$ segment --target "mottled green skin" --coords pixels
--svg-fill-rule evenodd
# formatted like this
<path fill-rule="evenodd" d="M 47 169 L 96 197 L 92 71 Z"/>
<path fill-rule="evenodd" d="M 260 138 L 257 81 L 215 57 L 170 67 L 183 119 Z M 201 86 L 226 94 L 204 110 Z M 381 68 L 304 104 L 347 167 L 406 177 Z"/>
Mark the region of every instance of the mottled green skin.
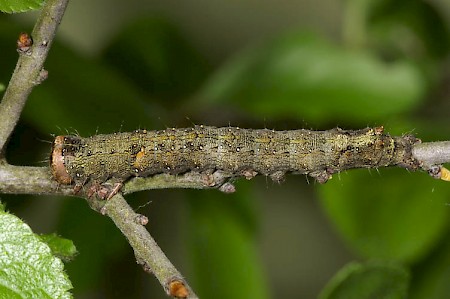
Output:
<path fill-rule="evenodd" d="M 169 129 L 158 131 L 148 131 L 142 130 L 129 133 L 119 133 L 108 135 L 98 135 L 87 138 L 72 136 L 65 136 L 63 155 L 65 167 L 75 183 L 82 185 L 91 180 L 101 183 L 111 178 L 123 181 L 133 176 L 146 176 L 159 173 L 180 174 L 191 170 L 202 171 L 221 170 L 233 176 L 251 176 L 257 173 L 270 176 L 279 181 L 288 172 L 311 175 L 321 182 L 325 182 L 333 173 L 352 168 L 372 168 L 397 165 L 412 169 L 417 167 L 417 162 L 411 159 L 411 147 L 418 140 L 411 136 L 393 137 L 382 133 L 382 128 L 370 128 L 354 131 L 347 131 L 339 129 L 324 131 L 294 130 L 290 131 L 256 130 L 231 127 L 220 128 L 201 126 L 191 128 L 183 129 Z"/>

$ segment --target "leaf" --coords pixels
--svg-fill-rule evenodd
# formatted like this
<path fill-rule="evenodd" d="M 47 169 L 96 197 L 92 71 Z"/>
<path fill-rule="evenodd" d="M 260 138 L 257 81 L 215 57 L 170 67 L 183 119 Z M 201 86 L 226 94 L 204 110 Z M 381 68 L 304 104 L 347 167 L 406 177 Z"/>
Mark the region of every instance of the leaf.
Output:
<path fill-rule="evenodd" d="M 36 236 L 27 225 L 14 215 L 1 211 L 0 214 L 0 298 L 73 298 L 69 291 L 72 287 L 71 283 L 63 269 L 63 264 L 61 260 L 53 256 L 49 247 Z"/>
<path fill-rule="evenodd" d="M 0 11 L 7 13 L 17 13 L 29 11 L 38 9 L 44 4 L 45 0 L 0 0 Z"/>
<path fill-rule="evenodd" d="M 371 298 L 396 299 L 406 298 L 409 281 L 409 272 L 401 266 L 386 262 L 370 262 L 362 264 L 354 262 L 347 265 L 336 274 L 323 290 L 318 298 L 323 299 L 367 299 Z"/>
<path fill-rule="evenodd" d="M 52 254 L 56 256 L 65 262 L 68 262 L 74 259 L 75 255 L 78 253 L 75 246 L 72 241 L 68 239 L 62 238 L 53 233 L 54 234 L 42 235 L 39 236 L 42 241 L 46 243 L 51 248 Z"/>
<path fill-rule="evenodd" d="M 1 83 L 0 84 L 0 92 L 3 92 L 5 89 L 5 85 Z"/>
<path fill-rule="evenodd" d="M 450 195 L 448 187 L 444 182 L 432 179 L 421 173 L 409 173 L 402 169 L 383 169 L 380 173 L 376 171 L 360 170 L 350 171 L 335 175 L 331 181 L 318 188 L 322 204 L 329 217 L 348 245 L 360 255 L 367 258 L 375 258 L 392 259 L 412 263 L 425 255 L 436 243 L 440 239 L 448 224 L 449 212 L 445 205 Z"/>
<path fill-rule="evenodd" d="M 252 49 L 239 55 L 220 70 L 206 85 L 199 96 L 203 105 L 220 104 L 232 104 L 244 109 L 260 118 L 271 117 L 304 119 L 319 124 L 358 121 L 363 124 L 378 122 L 408 111 L 419 104 L 425 89 L 425 85 L 420 73 L 412 64 L 402 61 L 388 64 L 367 52 L 356 52 L 337 47 L 315 37 L 302 34 L 295 34 L 277 40 L 265 47 Z"/>
<path fill-rule="evenodd" d="M 232 195 L 220 194 L 217 190 L 207 191 L 196 191 L 190 192 L 190 208 L 189 243 L 194 267 L 195 279 L 197 283 L 194 288 L 201 298 L 214 298 L 218 299 L 225 298 L 245 299 L 258 298 L 269 298 L 266 281 L 263 276 L 254 241 L 252 225 L 249 226 L 245 206 L 241 205 L 240 201 L 248 201 L 248 192 L 239 187 L 239 192 Z M 235 204 L 242 206 L 236 209 Z"/>

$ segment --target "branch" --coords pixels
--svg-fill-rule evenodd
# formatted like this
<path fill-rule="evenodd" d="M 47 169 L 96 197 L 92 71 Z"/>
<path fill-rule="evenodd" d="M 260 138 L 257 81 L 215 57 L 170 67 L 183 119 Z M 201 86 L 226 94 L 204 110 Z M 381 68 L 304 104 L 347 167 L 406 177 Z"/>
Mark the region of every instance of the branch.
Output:
<path fill-rule="evenodd" d="M 69 0 L 47 0 L 34 27 L 32 34 L 32 39 L 34 43 L 31 47 L 22 52 L 19 58 L 14 72 L 0 104 L 0 152 L 4 152 L 5 145 L 18 121 L 21 113 L 31 91 L 37 85 L 46 78 L 46 72 L 43 67 L 46 58 L 55 35 L 57 28 L 60 23 Z"/>
<path fill-rule="evenodd" d="M 24 106 L 33 88 L 47 78 L 47 72 L 43 67 L 58 27 L 61 21 L 69 0 L 47 0 L 34 27 L 31 38 L 26 34 L 21 34 L 17 43 L 20 55 L 13 74 L 0 104 L 0 158 L 3 158 L 7 142 L 17 123 Z M 104 205 L 103 210 L 112 219 L 127 238 L 134 250 L 137 259 L 147 272 L 152 272 L 159 280 L 168 294 L 177 298 L 198 298 L 170 262 L 144 227 L 145 217 L 138 217 L 126 202 L 121 195 L 117 195 Z M 25 167 L 8 165 L 4 159 L 0 159 L 0 193 L 13 193 L 74 195 L 73 187 L 61 186 L 51 178 L 51 173 L 47 167 Z M 86 196 L 85 192 L 80 192 L 79 196 Z"/>
<path fill-rule="evenodd" d="M 137 261 L 143 266 L 145 270 L 154 274 L 169 295 L 181 298 L 196 298 L 196 296 L 181 275 L 173 266 L 143 226 L 147 221 L 146 217 L 135 213 L 126 202 L 120 193 L 108 201 L 94 200 L 88 200 L 92 208 L 110 217 L 126 237 L 134 250 Z M 15 166 L 0 162 L 0 193 L 62 195 L 77 196 L 86 198 L 89 190 L 81 189 L 77 194 L 73 185 L 60 185 L 52 177 L 49 167 L 35 167 Z M 231 175 L 218 171 L 211 173 L 202 173 L 191 171 L 181 175 L 159 174 L 147 177 L 138 177 L 127 181 L 121 190 L 125 194 L 145 190 L 167 188 L 187 188 L 204 189 L 221 187 L 220 191 L 229 192 L 235 191 L 233 187 L 228 181 Z M 450 180 L 446 169 L 437 164 L 450 162 L 450 141 L 432 142 L 413 145 L 413 158 L 417 160 L 420 168 L 430 173 L 433 177 L 446 180 Z"/>
<path fill-rule="evenodd" d="M 58 184 L 52 177 L 49 167 L 38 167 L 18 166 L 10 165 L 6 163 L 0 163 L 0 193 L 13 194 L 61 195 L 83 197 L 85 190 L 81 190 L 79 193 L 75 194 L 73 186 Z M 125 194 L 128 194 L 144 190 L 178 188 L 197 189 L 205 189 L 218 188 L 218 186 L 223 186 L 230 176 L 225 173 L 215 172 L 211 174 L 207 174 L 191 171 L 181 175 L 159 174 L 147 177 L 138 177 L 131 179 L 125 183 L 121 191 Z M 414 159 L 418 160 L 422 170 L 429 171 L 430 167 L 444 163 L 450 163 L 450 141 L 444 141 L 440 142 L 427 142 L 414 145 L 412 152 Z"/>
<path fill-rule="evenodd" d="M 421 164 L 421 168 L 429 173 L 433 178 L 441 179 L 446 181 L 450 181 L 450 171 L 441 165 L 441 164 L 450 162 L 450 141 L 443 141 L 441 142 L 430 142 L 418 144 L 413 147 L 412 154 Z"/>
<path fill-rule="evenodd" d="M 122 192 L 128 194 L 145 190 L 173 188 L 185 188 L 198 189 L 219 188 L 220 191 L 229 193 L 231 183 L 224 183 L 232 177 L 225 173 L 216 171 L 212 174 L 203 174 L 195 172 L 189 172 L 182 175 L 178 175 L 160 174 L 148 177 L 140 177 L 134 178 L 125 183 Z M 450 172 L 444 167 L 440 165 L 444 163 L 450 163 L 450 141 L 443 141 L 439 142 L 429 142 L 414 144 L 412 151 L 412 158 L 418 161 L 421 170 L 428 172 L 434 178 L 446 181 L 450 181 Z M 235 190 L 233 188 L 231 192 Z"/>
<path fill-rule="evenodd" d="M 74 191 L 74 186 L 70 185 L 61 185 L 53 179 L 49 167 L 40 167 L 16 166 L 5 163 L 0 163 L 0 193 L 7 194 L 24 194 L 47 195 L 55 195 L 74 196 L 84 198 L 88 190 L 83 189 L 76 193 Z M 176 188 L 205 189 L 216 188 L 214 181 L 211 181 L 210 176 L 200 173 L 191 172 L 180 175 L 158 174 L 150 177 L 142 178 L 134 178 L 125 183 L 122 189 L 123 194 L 128 194 L 144 190 Z M 223 176 L 221 177 L 216 175 L 216 183 L 222 182 L 229 177 Z"/>
<path fill-rule="evenodd" d="M 168 295 L 177 298 L 198 298 L 190 287 L 178 271 L 168 259 L 144 226 L 148 221 L 147 217 L 137 214 L 133 210 L 127 203 L 121 194 L 119 193 L 107 201 L 99 200 L 94 200 L 90 201 L 93 208 L 110 217 L 116 225 L 127 238 L 134 251 L 137 262 L 141 265 L 145 271 L 154 274 L 164 288 Z"/>
<path fill-rule="evenodd" d="M 443 141 L 439 142 L 430 142 L 422 143 L 418 144 L 413 147 L 413 156 L 420 161 L 425 165 L 434 165 L 446 163 L 450 163 L 450 141 Z"/>

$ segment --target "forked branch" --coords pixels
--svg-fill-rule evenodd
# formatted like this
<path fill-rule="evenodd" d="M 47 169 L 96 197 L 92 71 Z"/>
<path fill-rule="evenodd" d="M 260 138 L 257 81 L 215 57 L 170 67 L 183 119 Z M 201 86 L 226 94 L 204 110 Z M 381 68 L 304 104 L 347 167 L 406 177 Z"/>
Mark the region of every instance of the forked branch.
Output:
<path fill-rule="evenodd" d="M 0 159 L 0 193 L 21 194 L 37 194 L 77 196 L 87 199 L 92 208 L 111 218 L 126 237 L 134 250 L 137 261 L 146 271 L 155 274 L 168 295 L 177 298 L 196 298 L 195 294 L 180 274 L 170 262 L 144 227 L 147 221 L 146 217 L 135 213 L 121 195 L 144 190 L 166 188 L 195 188 L 199 189 L 218 188 L 225 192 L 233 192 L 234 188 L 228 179 L 239 175 L 251 179 L 257 172 L 253 169 L 243 169 L 238 173 L 233 172 L 231 166 L 224 164 L 223 171 L 214 169 L 204 172 L 196 170 L 196 160 L 190 159 L 184 160 L 190 163 L 184 170 L 176 174 L 160 173 L 124 180 L 124 184 L 120 192 L 107 201 L 89 198 L 90 190 L 82 185 L 77 188 L 72 185 L 64 185 L 56 181 L 49 167 L 29 167 L 8 165 L 1 154 Z M 33 45 L 23 47 L 23 43 L 32 42 L 25 39 L 20 41 L 20 56 L 15 70 L 0 105 L 0 153 L 4 153 L 6 143 L 19 119 L 21 112 L 32 89 L 47 76 L 43 66 L 57 29 L 69 0 L 47 0 L 39 18 L 32 33 Z M 404 140 L 410 147 L 406 155 L 392 156 L 392 150 L 399 149 L 387 138 L 381 138 L 382 130 L 376 128 L 371 131 L 361 131 L 362 135 L 370 133 L 366 139 L 362 140 L 364 145 L 375 148 L 380 147 L 387 151 L 373 164 L 356 164 L 355 167 L 378 167 L 392 165 L 398 165 L 412 169 L 421 168 L 436 178 L 450 181 L 450 173 L 441 164 L 450 162 L 450 141 L 423 143 L 416 143 L 414 138 Z M 136 147 L 134 155 L 136 168 L 131 170 L 145 172 L 149 164 L 153 163 L 145 146 Z M 314 176 L 318 180 L 324 182 L 334 173 L 348 168 L 340 168 L 338 163 L 320 165 L 319 171 L 303 172 Z M 270 133 L 260 131 L 258 134 L 250 135 L 257 142 L 272 146 L 271 142 L 280 139 L 279 135 L 270 138 Z M 257 171 L 278 180 L 282 178 L 283 173 L 276 172 L 270 164 L 266 169 L 263 162 Z M 174 148 L 169 151 L 171 155 L 181 157 L 175 151 L 175 145 L 179 147 L 189 146 L 189 136 L 198 136 L 199 131 L 185 132 L 183 144 L 173 144 Z M 219 137 L 224 141 L 236 140 L 240 133 L 225 132 Z M 342 147 L 342 155 L 358 152 L 362 148 Z M 317 151 L 319 139 L 318 134 L 312 133 L 315 137 L 311 139 L 311 143 Z M 237 142 L 232 149 L 242 158 L 241 146 Z M 75 170 L 69 177 L 68 184 L 78 176 Z M 59 162 L 66 168 L 66 157 L 61 156 Z M 233 152 L 227 152 L 227 162 L 233 160 Z M 204 145 L 190 141 L 200 151 Z M 218 140 L 211 143 L 218 148 L 223 145 Z M 293 152 L 301 148 L 287 143 Z M 277 156 L 271 163 L 283 163 Z M 308 165 L 306 168 L 292 169 L 287 171 L 305 170 L 309 171 Z M 298 132 L 294 143 L 302 139 Z M 164 155 L 160 153 L 153 149 L 152 155 Z M 220 157 L 215 157 L 213 162 L 220 163 Z M 173 167 L 172 164 L 160 164 L 164 167 Z M 379 163 L 393 160 L 393 163 Z M 409 165 L 401 165 L 403 160 Z M 269 149 L 269 154 L 276 149 Z"/>
<path fill-rule="evenodd" d="M 58 27 L 61 21 L 69 0 L 46 0 L 31 35 L 22 33 L 17 42 L 18 51 L 20 55 L 14 71 L 0 105 L 0 193 L 57 194 L 74 194 L 70 188 L 62 188 L 51 178 L 49 169 L 45 167 L 20 167 L 7 164 L 4 158 L 5 147 L 10 136 L 19 120 L 21 113 L 30 93 L 34 87 L 46 79 L 48 73 L 43 67 Z M 117 195 L 106 204 L 103 210 L 116 224 L 125 235 L 134 249 L 139 263 L 149 272 L 154 273 L 161 283 L 168 294 L 175 298 L 196 298 L 195 294 L 159 248 L 153 239 L 143 226 L 143 222 L 136 223 L 136 215 L 121 196 Z"/>

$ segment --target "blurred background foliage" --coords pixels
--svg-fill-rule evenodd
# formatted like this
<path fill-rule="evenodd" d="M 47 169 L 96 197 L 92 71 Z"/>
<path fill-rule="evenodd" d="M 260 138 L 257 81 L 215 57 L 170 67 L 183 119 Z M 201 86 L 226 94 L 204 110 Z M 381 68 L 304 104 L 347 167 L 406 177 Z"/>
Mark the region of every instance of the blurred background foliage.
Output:
<path fill-rule="evenodd" d="M 383 125 L 392 134 L 414 133 L 425 141 L 450 139 L 450 6 L 447 0 L 423 0 L 219 1 L 80 1 L 71 1 L 45 67 L 49 72 L 49 79 L 34 90 L 8 148 L 7 156 L 10 163 L 24 165 L 46 165 L 52 136 L 69 133 L 85 136 L 139 128 L 158 129 L 198 124 L 283 129 L 305 128 L 328 129 L 337 126 L 349 129 Z M 409 173 L 401 169 L 351 170 L 337 175 L 324 186 L 301 177 L 291 176 L 280 186 L 261 176 L 251 181 L 238 181 L 236 194 L 224 195 L 217 191 L 165 190 L 143 192 L 128 197 L 130 205 L 150 218 L 148 228 L 169 257 L 203 298 L 314 298 L 320 294 L 321 298 L 443 298 L 450 293 L 450 237 L 449 222 L 450 186 L 420 173 Z M 135 264 L 131 248 L 109 220 L 91 211 L 83 200 L 69 198 L 1 195 L 8 209 L 26 221 L 38 233 L 56 233 L 75 242 L 80 255 L 65 266 L 73 284 L 75 298 L 166 298 L 158 283 Z M 15 41 L 21 31 L 31 32 L 36 13 L 0 16 L 0 86 L 7 84 L 17 59 Z"/>

